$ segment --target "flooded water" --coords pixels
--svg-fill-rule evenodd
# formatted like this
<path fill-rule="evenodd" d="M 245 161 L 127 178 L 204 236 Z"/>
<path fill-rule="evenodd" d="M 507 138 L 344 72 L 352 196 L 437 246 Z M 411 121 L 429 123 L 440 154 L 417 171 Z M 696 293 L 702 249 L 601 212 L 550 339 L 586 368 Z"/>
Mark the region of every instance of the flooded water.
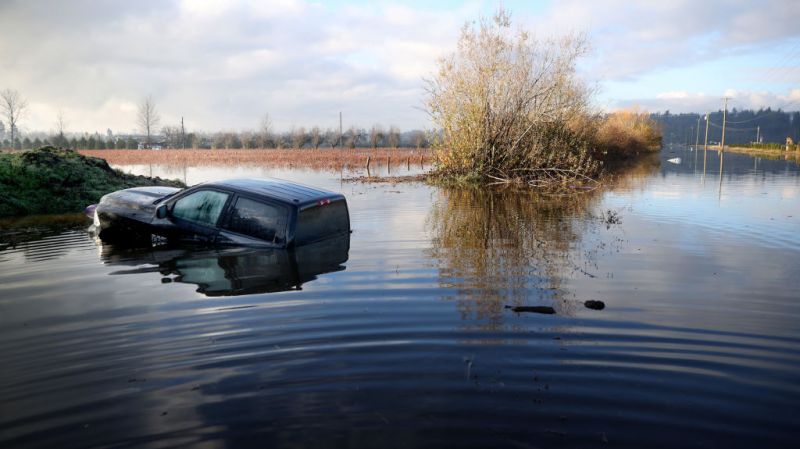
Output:
<path fill-rule="evenodd" d="M 342 174 L 252 167 L 153 167 L 156 175 L 186 178 L 189 183 L 235 176 L 276 176 L 343 192 L 348 197 L 353 231 L 350 240 L 293 252 L 244 249 L 195 249 L 127 250 L 100 244 L 86 231 L 89 223 L 78 215 L 0 223 L 0 447 L 602 447 L 799 447 L 800 409 L 800 176 L 795 162 L 759 160 L 744 155 L 695 152 L 675 147 L 641 163 L 600 190 L 568 197 L 546 197 L 525 192 L 449 190 L 418 184 L 361 184 L 341 181 Z M 151 167 L 120 167 L 146 175 Z"/>

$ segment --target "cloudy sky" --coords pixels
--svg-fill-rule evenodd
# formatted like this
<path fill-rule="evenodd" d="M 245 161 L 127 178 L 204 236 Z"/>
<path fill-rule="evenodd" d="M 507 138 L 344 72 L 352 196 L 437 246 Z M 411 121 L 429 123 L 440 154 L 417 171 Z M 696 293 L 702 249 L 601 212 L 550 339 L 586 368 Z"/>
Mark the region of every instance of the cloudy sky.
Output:
<path fill-rule="evenodd" d="M 343 111 L 345 126 L 397 125 L 404 129 L 430 127 L 423 105 L 423 78 L 433 72 L 437 57 L 453 51 L 462 24 L 497 10 L 499 1 L 361 1 L 151 0 L 89 1 L 0 0 L 0 89 L 17 89 L 29 102 L 21 126 L 24 131 L 53 129 L 58 110 L 62 110 L 69 131 L 134 132 L 137 104 L 147 95 L 153 96 L 164 124 L 176 124 L 184 116 L 188 130 L 253 130 L 267 113 L 278 130 L 315 125 L 326 127 L 338 125 L 338 112 Z M 620 1 L 616 0 L 506 1 L 501 4 L 512 12 L 514 23 L 544 37 L 569 32 L 586 32 L 593 51 L 581 64 L 580 73 L 600 90 L 595 104 L 606 111 L 635 104 L 650 110 L 697 111 L 721 107 L 721 96 L 732 96 L 731 108 L 762 107 L 800 109 L 800 0 L 722 1 Z"/>

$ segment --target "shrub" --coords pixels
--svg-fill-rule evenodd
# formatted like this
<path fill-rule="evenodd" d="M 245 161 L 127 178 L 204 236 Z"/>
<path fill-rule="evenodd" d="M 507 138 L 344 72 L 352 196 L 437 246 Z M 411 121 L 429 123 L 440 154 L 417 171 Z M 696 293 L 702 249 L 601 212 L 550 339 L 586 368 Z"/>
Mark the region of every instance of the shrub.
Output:
<path fill-rule="evenodd" d="M 467 179 L 490 183 L 516 180 L 539 186 L 557 184 L 593 176 L 599 172 L 600 164 L 591 157 L 589 133 L 575 124 L 589 121 L 589 91 L 575 74 L 575 61 L 584 54 L 586 46 L 582 37 L 570 35 L 559 39 L 538 40 L 525 31 L 511 32 L 510 16 L 501 9 L 492 20 L 481 19 L 477 26 L 466 24 L 462 30 L 456 53 L 440 60 L 438 73 L 428 81 L 427 108 L 433 120 L 442 130 L 434 145 L 436 160 L 436 174 L 447 179 Z"/>
<path fill-rule="evenodd" d="M 601 119 L 594 137 L 593 145 L 596 157 L 608 159 L 618 159 L 632 156 L 638 153 L 659 149 L 662 138 L 660 125 L 650 117 L 650 114 L 637 108 L 632 108 L 611 113 Z"/>

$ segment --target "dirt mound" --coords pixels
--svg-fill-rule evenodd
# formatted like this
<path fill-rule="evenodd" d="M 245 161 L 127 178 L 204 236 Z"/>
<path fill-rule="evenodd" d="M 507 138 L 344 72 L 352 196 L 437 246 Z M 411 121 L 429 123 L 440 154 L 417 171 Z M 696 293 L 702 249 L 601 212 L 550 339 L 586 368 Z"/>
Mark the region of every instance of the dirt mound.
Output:
<path fill-rule="evenodd" d="M 98 202 L 102 195 L 117 190 L 131 187 L 157 185 L 179 187 L 185 187 L 180 181 L 126 174 L 109 166 L 104 159 L 84 156 L 74 151 L 47 146 L 39 149 L 17 153 L 0 153 L 0 216 L 11 216 L 76 212 L 83 210 L 87 205 Z"/>

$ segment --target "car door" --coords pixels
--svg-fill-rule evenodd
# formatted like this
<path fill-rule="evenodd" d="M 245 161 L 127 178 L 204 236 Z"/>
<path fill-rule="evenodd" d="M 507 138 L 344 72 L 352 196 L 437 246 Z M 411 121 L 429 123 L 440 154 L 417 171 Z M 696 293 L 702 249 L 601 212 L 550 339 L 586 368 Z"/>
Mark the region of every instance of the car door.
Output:
<path fill-rule="evenodd" d="M 173 202 L 170 209 L 169 219 L 175 224 L 175 229 L 180 239 L 184 240 L 208 243 L 214 242 L 219 231 L 218 225 L 231 196 L 229 192 L 213 189 L 201 189 L 180 197 Z"/>

